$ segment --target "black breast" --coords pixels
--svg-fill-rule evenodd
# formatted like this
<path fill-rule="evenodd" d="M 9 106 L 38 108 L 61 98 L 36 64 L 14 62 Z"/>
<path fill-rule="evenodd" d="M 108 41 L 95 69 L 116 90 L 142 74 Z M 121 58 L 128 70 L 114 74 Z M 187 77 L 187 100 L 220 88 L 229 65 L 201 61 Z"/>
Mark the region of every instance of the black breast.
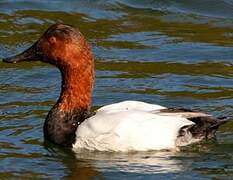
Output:
<path fill-rule="evenodd" d="M 77 127 L 87 118 L 91 116 L 92 114 L 87 111 L 83 110 L 78 110 L 67 112 L 62 111 L 55 106 L 50 110 L 50 111 L 47 116 L 44 125 L 44 138 L 49 141 L 54 143 L 60 145 L 67 147 L 71 147 L 72 145 L 75 141 Z"/>

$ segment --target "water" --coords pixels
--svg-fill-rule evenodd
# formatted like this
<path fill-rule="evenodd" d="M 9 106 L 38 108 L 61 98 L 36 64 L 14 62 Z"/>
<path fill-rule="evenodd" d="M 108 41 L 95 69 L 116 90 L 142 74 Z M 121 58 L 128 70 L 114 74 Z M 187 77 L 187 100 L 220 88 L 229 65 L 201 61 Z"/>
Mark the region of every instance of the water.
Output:
<path fill-rule="evenodd" d="M 98 107 L 106 104 L 129 99 L 140 100 L 152 103 L 156 103 L 166 106 L 177 106 L 201 110 L 217 116 L 222 116 L 232 115 L 233 101 L 233 0 L 198 0 L 194 1 L 148 0 L 143 1 L 135 0 L 90 1 L 26 0 L 1 0 L 0 5 L 0 58 L 15 54 L 30 46 L 48 26 L 56 22 L 62 22 L 74 25 L 80 29 L 92 45 L 96 63 L 96 79 L 93 97 L 93 106 Z M 221 128 L 217 135 L 218 141 L 205 142 L 184 148 L 179 152 L 171 152 L 167 151 L 159 152 L 119 153 L 83 152 L 75 154 L 68 150 L 49 144 L 44 144 L 42 129 L 44 119 L 47 113 L 58 97 L 60 89 L 60 76 L 58 70 L 51 66 L 40 62 L 30 62 L 11 65 L 0 62 L 0 179 L 58 179 L 62 178 L 71 179 L 233 179 L 233 123 L 229 123 Z"/>

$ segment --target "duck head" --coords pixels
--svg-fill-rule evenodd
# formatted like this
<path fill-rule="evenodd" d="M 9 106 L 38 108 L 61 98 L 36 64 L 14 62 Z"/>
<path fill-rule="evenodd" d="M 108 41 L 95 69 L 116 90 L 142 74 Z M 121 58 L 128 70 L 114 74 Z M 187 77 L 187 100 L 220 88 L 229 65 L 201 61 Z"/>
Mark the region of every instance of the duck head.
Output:
<path fill-rule="evenodd" d="M 92 87 L 94 78 L 94 66 L 92 53 L 89 45 L 80 31 L 69 25 L 62 24 L 58 23 L 60 24 L 55 24 L 49 27 L 41 37 L 33 45 L 23 52 L 17 55 L 7 58 L 3 58 L 3 62 L 11 63 L 15 63 L 23 61 L 40 61 L 54 65 L 60 69 L 62 76 L 62 88 L 61 95 L 59 99 L 61 109 L 69 111 L 79 106 L 86 109 L 90 108 L 90 96 L 92 91 Z"/>
<path fill-rule="evenodd" d="M 64 65 L 77 63 L 78 57 L 81 53 L 89 51 L 89 46 L 85 40 L 82 34 L 76 29 L 69 25 L 58 23 L 60 24 L 55 24 L 49 27 L 39 39 L 33 45 L 23 52 L 17 55 L 7 58 L 3 58 L 3 62 L 14 63 L 25 61 L 40 61 L 52 64 L 59 67 Z"/>
<path fill-rule="evenodd" d="M 3 62 L 14 63 L 25 61 L 42 61 L 54 65 L 59 68 L 62 76 L 62 83 L 60 96 L 57 102 L 53 107 L 48 114 L 44 124 L 44 132 L 45 138 L 57 144 L 68 146 L 74 142 L 75 132 L 79 124 L 88 116 L 91 104 L 91 98 L 94 76 L 94 62 L 91 50 L 89 45 L 80 31 L 68 25 L 62 24 L 56 24 L 49 27 L 41 37 L 33 45 L 23 52 L 17 55 L 3 59 Z"/>

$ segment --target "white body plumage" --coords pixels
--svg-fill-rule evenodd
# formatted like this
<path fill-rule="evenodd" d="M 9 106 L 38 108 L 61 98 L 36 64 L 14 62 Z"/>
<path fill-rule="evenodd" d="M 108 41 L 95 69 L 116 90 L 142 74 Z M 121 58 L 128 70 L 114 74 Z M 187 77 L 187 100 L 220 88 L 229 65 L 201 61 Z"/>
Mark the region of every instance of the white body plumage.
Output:
<path fill-rule="evenodd" d="M 185 126 L 195 124 L 184 117 L 179 113 L 167 114 L 169 113 L 161 113 L 160 110 L 165 109 L 165 107 L 137 101 L 124 101 L 122 102 L 105 106 L 97 110 L 96 114 L 83 122 L 78 128 L 76 132 L 76 141 L 73 145 L 73 150 L 76 151 L 83 148 L 88 150 L 111 151 L 143 151 L 152 150 L 171 149 L 183 144 L 177 144 L 179 130 Z M 190 137 L 190 144 L 192 141 Z"/>

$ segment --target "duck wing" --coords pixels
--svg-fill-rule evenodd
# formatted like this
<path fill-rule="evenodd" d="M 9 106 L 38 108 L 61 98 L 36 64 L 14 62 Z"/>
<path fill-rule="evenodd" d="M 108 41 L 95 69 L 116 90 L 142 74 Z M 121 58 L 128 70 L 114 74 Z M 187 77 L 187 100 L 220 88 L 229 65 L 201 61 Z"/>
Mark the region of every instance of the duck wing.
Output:
<path fill-rule="evenodd" d="M 95 115 L 90 117 L 80 124 L 76 132 L 76 141 L 73 145 L 73 151 L 82 148 L 91 150 L 110 151 L 129 151 L 134 150 L 138 151 L 153 150 L 170 149 L 200 141 L 204 138 L 213 137 L 218 127 L 226 122 L 224 119 L 217 119 L 208 114 L 181 108 L 167 108 L 162 106 L 136 101 L 125 101 L 113 104 L 102 107 L 96 111 Z"/>
<path fill-rule="evenodd" d="M 132 110 L 125 111 L 104 111 L 98 112 L 93 116 L 81 123 L 76 132 L 76 142 L 73 146 L 74 149 L 84 148 L 89 150 L 112 151 L 129 151 L 133 150 L 140 151 L 152 150 L 171 149 L 176 147 L 176 140 L 179 132 L 182 127 L 187 126 L 194 124 L 193 122 L 185 118 L 174 116 L 163 116 L 140 110 Z"/>
<path fill-rule="evenodd" d="M 205 138 L 206 139 L 214 138 L 215 134 L 219 127 L 229 121 L 227 117 L 222 117 L 216 118 L 208 114 L 201 112 L 191 110 L 182 108 L 166 108 L 168 109 L 163 109 L 152 112 L 163 116 L 173 116 L 182 117 L 187 119 L 193 122 L 194 124 L 182 127 L 179 132 L 178 139 L 181 141 L 177 143 L 181 145 L 186 145 L 187 139 L 193 138 L 194 141 L 200 140 Z M 188 137 L 189 136 L 190 136 L 192 137 Z"/>

